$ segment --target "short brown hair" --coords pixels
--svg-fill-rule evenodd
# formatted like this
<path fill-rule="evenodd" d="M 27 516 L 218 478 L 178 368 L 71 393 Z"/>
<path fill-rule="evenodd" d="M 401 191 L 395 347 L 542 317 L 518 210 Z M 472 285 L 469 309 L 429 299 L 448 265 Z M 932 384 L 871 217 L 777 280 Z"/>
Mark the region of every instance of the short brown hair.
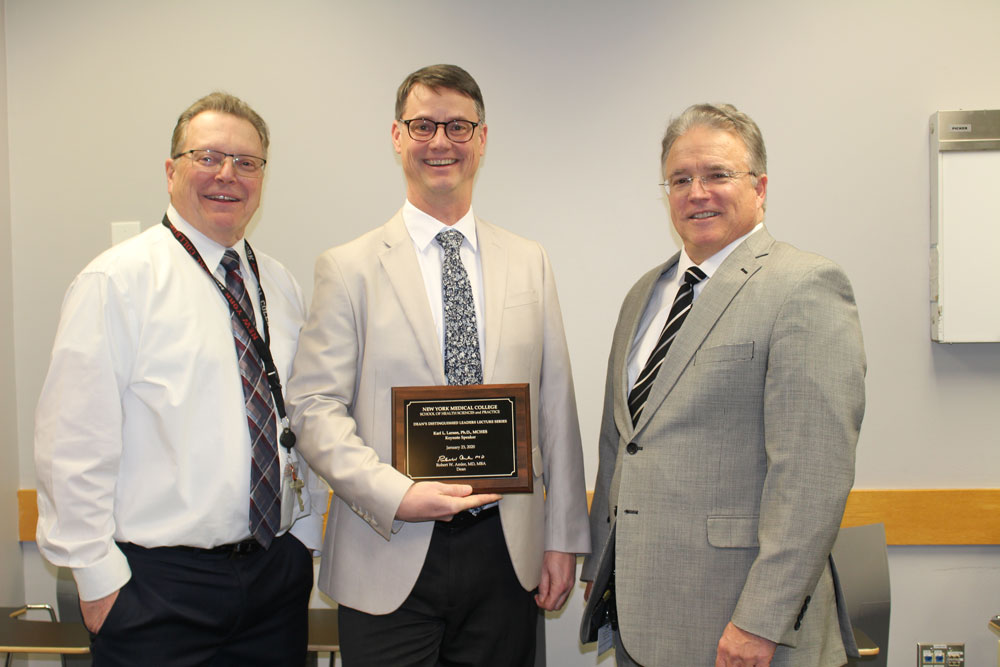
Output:
<path fill-rule="evenodd" d="M 485 122 L 485 107 L 481 91 L 476 81 L 467 71 L 455 65 L 445 64 L 439 64 L 421 68 L 407 76 L 399 87 L 397 92 L 395 108 L 395 119 L 401 120 L 409 94 L 415 85 L 420 84 L 425 86 L 435 92 L 440 88 L 454 90 L 472 99 L 474 103 L 479 123 Z"/>
<path fill-rule="evenodd" d="M 227 93 L 216 91 L 205 96 L 196 101 L 180 114 L 172 135 L 170 154 L 171 158 L 176 157 L 185 139 L 188 126 L 191 120 L 200 113 L 210 111 L 229 114 L 247 121 L 255 128 L 259 135 L 264 153 L 261 157 L 266 158 L 269 145 L 269 130 L 263 119 L 245 102 L 239 98 Z"/>

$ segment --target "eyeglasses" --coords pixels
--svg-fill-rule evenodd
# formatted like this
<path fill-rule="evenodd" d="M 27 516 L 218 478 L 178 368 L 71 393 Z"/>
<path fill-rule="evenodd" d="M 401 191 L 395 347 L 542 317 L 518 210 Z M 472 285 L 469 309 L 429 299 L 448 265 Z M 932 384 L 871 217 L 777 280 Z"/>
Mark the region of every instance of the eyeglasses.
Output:
<path fill-rule="evenodd" d="M 736 179 L 743 176 L 756 176 L 756 172 L 748 171 L 717 171 L 701 176 L 675 176 L 660 184 L 664 188 L 668 195 L 686 192 L 690 189 L 695 179 L 699 180 L 703 188 L 707 191 L 712 191 L 720 189 L 728 185 Z"/>
<path fill-rule="evenodd" d="M 264 158 L 246 155 L 226 153 L 209 149 L 193 149 L 173 155 L 173 160 L 182 156 L 190 158 L 201 170 L 214 173 L 220 171 L 226 158 L 231 158 L 235 170 L 240 176 L 252 178 L 261 178 L 266 161 Z"/>
<path fill-rule="evenodd" d="M 445 122 L 439 122 L 423 118 L 406 120 L 399 119 L 399 121 L 407 126 L 409 137 L 416 141 L 424 142 L 429 141 L 436 135 L 438 126 L 444 126 L 446 138 L 457 143 L 465 143 L 472 139 L 475 129 L 481 123 L 458 119 Z"/>

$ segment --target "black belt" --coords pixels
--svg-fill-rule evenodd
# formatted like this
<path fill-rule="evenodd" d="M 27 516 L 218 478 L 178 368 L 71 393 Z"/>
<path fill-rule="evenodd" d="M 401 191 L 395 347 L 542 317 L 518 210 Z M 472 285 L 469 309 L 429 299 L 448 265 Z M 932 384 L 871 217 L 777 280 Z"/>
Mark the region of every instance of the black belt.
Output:
<path fill-rule="evenodd" d="M 499 515 L 499 505 L 494 506 L 484 509 L 474 514 L 470 511 L 463 511 L 458 513 L 449 521 L 435 521 L 435 528 L 454 533 L 468 528 L 479 523 Z"/>
<path fill-rule="evenodd" d="M 154 550 L 170 551 L 208 555 L 215 555 L 233 557 L 238 557 L 247 556 L 258 552 L 264 550 L 263 546 L 253 538 L 248 539 L 237 543 L 225 544 L 210 548 L 205 548 L 182 545 L 172 546 L 166 546 L 150 548 L 144 547 L 130 543 L 126 543 L 128 546 L 137 547 L 141 549 Z"/>

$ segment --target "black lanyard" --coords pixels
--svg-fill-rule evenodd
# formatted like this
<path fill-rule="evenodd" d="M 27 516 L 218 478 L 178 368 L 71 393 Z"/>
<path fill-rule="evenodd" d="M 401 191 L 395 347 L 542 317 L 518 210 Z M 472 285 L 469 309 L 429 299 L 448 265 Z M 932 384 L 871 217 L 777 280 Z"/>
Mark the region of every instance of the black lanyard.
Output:
<path fill-rule="evenodd" d="M 277 413 L 282 425 L 282 432 L 279 439 L 281 445 L 290 451 L 294 447 L 296 438 L 290 427 L 285 409 L 278 372 L 269 348 L 269 330 L 265 295 L 261 283 L 255 256 L 248 242 L 244 238 L 244 244 L 248 260 L 257 282 L 261 312 L 265 335 L 261 336 L 252 322 L 252 314 L 247 314 L 233 295 L 206 264 L 197 249 L 184 233 L 176 229 L 165 214 L 162 223 L 188 253 L 205 271 L 214 282 L 226 300 L 232 313 L 242 325 L 264 364 L 269 386 Z"/>

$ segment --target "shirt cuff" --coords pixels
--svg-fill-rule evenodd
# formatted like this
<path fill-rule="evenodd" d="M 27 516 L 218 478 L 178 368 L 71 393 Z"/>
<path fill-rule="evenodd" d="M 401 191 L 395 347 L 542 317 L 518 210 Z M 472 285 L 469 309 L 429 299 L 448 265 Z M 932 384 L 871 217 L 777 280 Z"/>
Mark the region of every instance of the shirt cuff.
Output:
<path fill-rule="evenodd" d="M 97 563 L 85 567 L 73 568 L 73 574 L 77 584 L 80 600 L 85 601 L 93 601 L 107 596 L 123 587 L 131 577 L 131 570 L 125 556 L 113 542 L 106 555 Z"/>

